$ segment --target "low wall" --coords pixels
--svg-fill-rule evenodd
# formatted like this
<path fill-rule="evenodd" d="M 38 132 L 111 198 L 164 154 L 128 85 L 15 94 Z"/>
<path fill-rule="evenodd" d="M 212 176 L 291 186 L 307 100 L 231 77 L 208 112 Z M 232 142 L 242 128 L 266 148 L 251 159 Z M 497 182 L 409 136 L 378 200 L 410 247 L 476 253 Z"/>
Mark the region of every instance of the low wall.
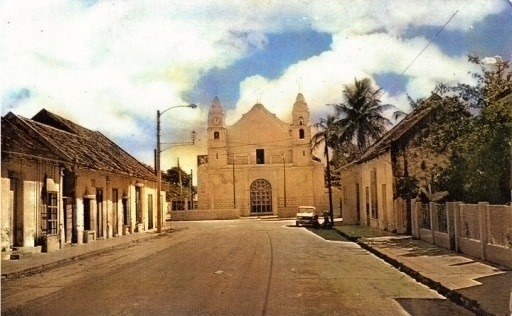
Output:
<path fill-rule="evenodd" d="M 435 245 L 442 247 L 449 250 L 451 249 L 450 238 L 448 234 L 446 233 L 434 231 L 434 241 Z"/>
<path fill-rule="evenodd" d="M 282 208 L 278 209 L 277 216 L 281 218 L 289 218 L 296 217 L 297 212 L 297 208 L 295 207 L 293 208 Z"/>
<path fill-rule="evenodd" d="M 237 209 L 218 209 L 214 210 L 200 210 L 178 211 L 171 211 L 171 221 L 189 221 L 212 220 L 220 220 L 235 219 L 240 218 L 240 211 Z"/>
<path fill-rule="evenodd" d="M 435 243 L 434 242 L 432 232 L 433 231 L 429 230 L 423 228 L 419 228 L 419 234 L 420 240 L 427 242 L 431 244 Z"/>
<path fill-rule="evenodd" d="M 413 206 L 412 223 L 412 231 L 414 237 L 439 246 L 466 254 L 473 257 L 512 268 L 512 207 L 505 205 L 490 205 L 484 201 L 477 204 L 463 204 L 459 202 L 449 202 L 444 206 L 434 203 L 423 205 L 417 201 Z"/>
<path fill-rule="evenodd" d="M 479 240 L 464 238 L 460 238 L 458 242 L 459 250 L 463 253 L 476 258 L 481 258 L 481 247 L 482 249 L 481 243 Z"/>
<path fill-rule="evenodd" d="M 488 261 L 496 263 L 504 266 L 511 267 L 512 267 L 512 249 L 510 248 L 488 244 L 486 248 L 486 256 Z"/>

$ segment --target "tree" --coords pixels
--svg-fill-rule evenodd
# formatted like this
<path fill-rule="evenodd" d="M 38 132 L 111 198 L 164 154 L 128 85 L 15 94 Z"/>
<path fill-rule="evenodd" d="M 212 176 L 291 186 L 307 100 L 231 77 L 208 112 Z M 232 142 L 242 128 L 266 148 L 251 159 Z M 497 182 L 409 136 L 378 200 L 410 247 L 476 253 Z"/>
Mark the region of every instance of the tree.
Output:
<path fill-rule="evenodd" d="M 469 202 L 487 201 L 496 204 L 510 202 L 509 184 L 511 153 L 510 148 L 511 144 L 512 126 L 512 105 L 499 102 L 493 104 L 489 103 L 475 120 L 473 133 L 469 136 L 465 164 L 465 181 L 464 185 L 465 193 L 465 199 Z"/>
<path fill-rule="evenodd" d="M 353 85 L 344 85 L 342 103 L 332 105 L 336 112 L 337 122 L 339 134 L 338 139 L 344 141 L 355 142 L 360 153 L 363 153 L 373 141 L 377 140 L 386 130 L 386 126 L 391 125 L 391 121 L 381 114 L 391 106 L 388 104 L 383 105 L 379 98 L 380 90 L 375 90 L 372 86 L 369 78 L 360 80 L 355 79 Z"/>
<path fill-rule="evenodd" d="M 435 91 L 440 94 L 445 94 L 449 93 L 456 94 L 459 98 L 465 102 L 471 107 L 477 109 L 484 109 L 495 104 L 504 93 L 512 91 L 512 73 L 510 69 L 510 61 L 504 60 L 498 56 L 491 58 L 480 59 L 479 57 L 470 55 L 467 61 L 480 67 L 480 72 L 471 73 L 472 77 L 476 80 L 476 85 L 463 84 L 459 84 L 452 86 L 441 84 L 436 87 Z"/>
<path fill-rule="evenodd" d="M 311 151 L 317 150 L 321 147 L 323 147 L 323 154 L 326 160 L 326 167 L 327 181 L 329 200 L 329 215 L 332 223 L 334 223 L 333 205 L 332 198 L 332 188 L 330 167 L 329 150 L 330 146 L 335 146 L 339 143 L 338 138 L 338 126 L 336 123 L 336 118 L 332 116 L 327 116 L 327 118 L 321 118 L 319 122 L 315 124 L 317 131 L 313 136 L 311 140 Z"/>
<path fill-rule="evenodd" d="M 472 128 L 472 116 L 467 105 L 460 101 L 457 97 L 447 96 L 439 99 L 424 101 L 422 107 L 432 107 L 432 116 L 429 120 L 427 127 L 413 137 L 408 153 L 408 166 L 410 175 L 414 177 L 418 186 L 438 191 L 449 191 L 452 196 L 458 196 L 462 191 L 462 181 L 460 171 L 461 158 L 466 150 L 467 138 Z"/>
<path fill-rule="evenodd" d="M 180 184 L 184 187 L 188 187 L 190 182 L 190 176 L 184 171 L 181 168 L 177 167 L 171 167 L 173 168 L 167 170 L 166 173 L 162 173 L 162 179 L 167 182 L 176 185 L 180 185 Z"/>
<path fill-rule="evenodd" d="M 424 98 L 420 98 L 415 100 L 414 101 L 410 95 L 407 95 L 407 98 L 412 111 L 414 111 L 420 108 L 422 104 L 425 100 Z M 398 111 L 393 112 L 393 119 L 396 121 L 405 117 L 408 113 L 405 112 L 400 110 L 396 110 Z"/>
<path fill-rule="evenodd" d="M 436 88 L 437 92 L 449 96 L 454 96 L 473 109 L 474 116 L 472 120 L 471 128 L 465 138 L 460 155 L 455 156 L 454 167 L 450 172 L 446 173 L 444 179 L 445 183 L 439 182 L 446 187 L 462 185 L 459 194 L 451 197 L 469 202 L 487 201 L 491 203 L 506 203 L 509 199 L 508 183 L 510 172 L 510 141 L 512 133 L 512 110 L 510 104 L 500 103 L 500 98 L 507 94 L 512 92 L 512 74 L 509 62 L 498 57 L 483 59 L 473 56 L 469 56 L 468 61 L 479 66 L 481 71 L 471 74 L 476 80 L 476 85 L 460 84 L 454 86 L 440 85 Z"/>

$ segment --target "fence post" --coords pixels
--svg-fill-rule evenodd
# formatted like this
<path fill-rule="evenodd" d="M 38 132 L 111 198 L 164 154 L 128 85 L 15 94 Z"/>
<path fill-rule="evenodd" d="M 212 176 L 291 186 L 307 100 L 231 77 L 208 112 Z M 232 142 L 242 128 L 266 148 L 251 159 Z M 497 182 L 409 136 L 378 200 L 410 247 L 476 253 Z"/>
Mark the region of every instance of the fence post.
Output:
<path fill-rule="evenodd" d="M 453 251 L 457 251 L 458 244 L 457 237 L 458 230 L 457 225 L 457 214 L 458 206 L 459 202 L 447 202 L 446 205 L 447 227 L 447 232 L 449 237 L 450 245 L 450 249 Z"/>
<path fill-rule="evenodd" d="M 417 204 L 415 201 L 415 199 L 411 199 L 413 200 L 410 200 L 411 208 L 411 230 L 413 237 L 419 239 L 418 220 L 418 215 Z"/>
<path fill-rule="evenodd" d="M 435 239 L 434 219 L 433 212 L 435 211 L 433 211 L 435 204 L 434 202 L 429 202 L 430 223 L 430 225 L 432 236 L 432 244 L 434 245 L 436 244 Z"/>
<path fill-rule="evenodd" d="M 480 202 L 478 203 L 479 225 L 481 248 L 481 259 L 486 261 L 487 234 L 487 206 L 490 204 L 486 202 Z"/>
<path fill-rule="evenodd" d="M 460 207 L 462 203 L 460 202 L 454 202 L 453 205 L 453 229 L 455 248 L 455 252 L 459 252 L 459 241 L 460 211 Z"/>

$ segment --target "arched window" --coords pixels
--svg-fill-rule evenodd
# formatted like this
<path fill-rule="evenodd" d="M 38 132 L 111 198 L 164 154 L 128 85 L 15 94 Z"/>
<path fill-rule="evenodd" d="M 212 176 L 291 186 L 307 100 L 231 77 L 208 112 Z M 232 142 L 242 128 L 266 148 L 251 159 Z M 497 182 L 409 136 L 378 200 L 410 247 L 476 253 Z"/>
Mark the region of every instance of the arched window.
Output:
<path fill-rule="evenodd" d="M 304 139 L 305 135 L 304 129 L 300 129 L 299 132 L 299 137 L 300 139 Z"/>
<path fill-rule="evenodd" d="M 214 139 L 219 139 L 220 137 L 220 135 L 218 131 L 217 131 L 215 132 L 214 133 Z"/>
<path fill-rule="evenodd" d="M 299 125 L 303 125 L 304 123 L 303 117 L 299 117 Z"/>

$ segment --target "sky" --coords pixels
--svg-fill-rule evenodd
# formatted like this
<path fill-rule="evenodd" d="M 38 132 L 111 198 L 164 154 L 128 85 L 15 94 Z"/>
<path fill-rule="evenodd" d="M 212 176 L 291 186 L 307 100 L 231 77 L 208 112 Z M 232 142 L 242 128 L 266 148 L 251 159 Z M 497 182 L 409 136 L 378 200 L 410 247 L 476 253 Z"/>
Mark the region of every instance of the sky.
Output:
<path fill-rule="evenodd" d="M 208 110 L 215 95 L 221 100 L 227 116 L 227 124 L 233 124 L 258 101 L 284 121 L 290 123 L 292 106 L 298 93 L 303 93 L 310 108 L 313 123 L 331 112 L 328 104 L 341 103 L 343 87 L 357 79 L 370 78 L 375 88 L 383 91 L 381 101 L 408 112 L 407 95 L 414 99 L 428 97 L 436 84 L 473 83 L 470 72 L 479 70 L 466 61 L 469 54 L 477 55 L 490 63 L 498 57 L 512 60 L 512 0 L 311 0 L 199 0 L 191 1 L 167 0 L 132 1 L 62 0 L 31 1 L 0 0 L 0 99 L 2 116 L 10 112 L 29 118 L 44 108 L 92 130 L 100 131 L 141 162 L 152 166 L 156 137 L 156 111 L 193 103 L 199 106 L 195 109 L 180 107 L 171 109 L 162 115 L 162 170 L 174 167 L 178 158 L 185 172 L 196 168 L 196 155 L 206 154 L 206 127 Z M 196 144 L 189 144 L 192 129 L 198 133 Z"/>

